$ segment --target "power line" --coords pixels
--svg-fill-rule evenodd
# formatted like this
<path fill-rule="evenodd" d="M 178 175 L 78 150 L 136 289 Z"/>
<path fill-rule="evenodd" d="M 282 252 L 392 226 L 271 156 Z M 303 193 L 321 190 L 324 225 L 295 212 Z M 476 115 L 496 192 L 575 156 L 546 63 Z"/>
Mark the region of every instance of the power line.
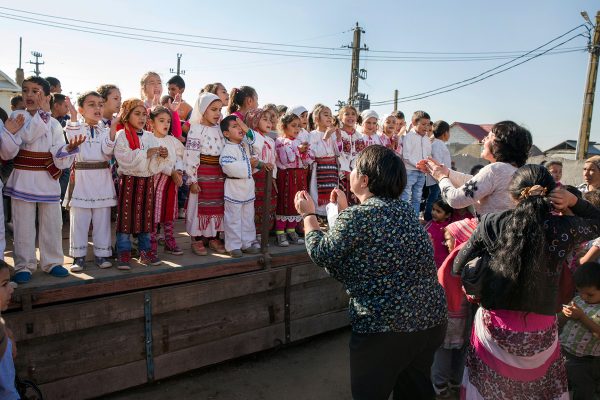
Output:
<path fill-rule="evenodd" d="M 476 79 L 489 73 L 499 69 L 531 54 L 543 48 L 559 39 L 564 37 L 583 26 L 585 26 L 582 24 L 558 36 L 525 54 L 492 68 L 472 77 L 459 81 L 434 89 L 409 96 L 405 96 L 398 99 L 399 100 L 403 100 L 424 95 L 465 83 Z M 547 53 L 551 50 L 556 48 L 565 43 L 572 40 L 577 37 L 582 36 L 582 34 L 578 34 L 565 42 L 563 42 L 558 45 L 534 55 L 529 60 L 536 58 Z M 394 102 L 394 100 L 387 100 L 385 101 L 372 102 L 371 105 L 377 105 L 390 104 Z M 516 65 L 522 64 L 520 63 Z"/>

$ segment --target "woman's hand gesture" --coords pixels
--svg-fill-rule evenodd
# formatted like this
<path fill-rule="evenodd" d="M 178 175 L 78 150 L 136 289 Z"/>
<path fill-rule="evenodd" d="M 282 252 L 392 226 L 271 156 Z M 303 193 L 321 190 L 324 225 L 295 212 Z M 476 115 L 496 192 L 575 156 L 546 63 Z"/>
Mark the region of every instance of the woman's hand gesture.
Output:
<path fill-rule="evenodd" d="M 344 192 L 338 188 L 336 188 L 332 190 L 330 197 L 330 202 L 337 204 L 339 213 L 348 207 L 348 203 L 347 198 Z"/>
<path fill-rule="evenodd" d="M 315 211 L 315 205 L 313 200 L 309 194 L 305 191 L 298 191 L 295 196 L 294 204 L 297 211 L 301 214 L 314 213 Z"/>

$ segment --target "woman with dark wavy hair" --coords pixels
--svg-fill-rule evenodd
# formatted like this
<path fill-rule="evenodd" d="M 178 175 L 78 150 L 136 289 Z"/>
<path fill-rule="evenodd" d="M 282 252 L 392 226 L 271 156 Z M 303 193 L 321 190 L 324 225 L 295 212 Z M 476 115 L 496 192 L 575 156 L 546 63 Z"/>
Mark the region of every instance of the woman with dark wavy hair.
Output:
<path fill-rule="evenodd" d="M 474 233 L 455 259 L 453 273 L 463 275 L 463 283 L 470 282 L 479 294 L 480 307 L 475 315 L 461 391 L 468 399 L 509 398 L 568 399 L 566 372 L 558 343 L 556 313 L 560 308 L 558 297 L 559 279 L 565 259 L 578 243 L 600 236 L 600 210 L 563 189 L 555 189 L 555 181 L 545 167 L 538 165 L 524 165 L 516 171 L 508 186 L 508 194 L 517 206 L 512 210 L 484 215 Z M 466 268 L 467 263 L 478 256 L 490 261 L 479 264 L 480 274 L 471 274 L 474 267 Z M 570 208 L 575 216 L 557 215 L 553 210 Z M 468 279 L 478 275 L 480 279 Z"/>
<path fill-rule="evenodd" d="M 515 170 L 526 163 L 532 143 L 531 133 L 523 127 L 511 121 L 503 121 L 495 124 L 487 136 L 483 139 L 481 157 L 491 162 L 484 167 L 474 176 L 454 171 L 432 159 L 421 161 L 418 166 L 421 171 L 428 173 L 437 181 L 440 187 L 443 199 L 454 209 L 463 208 L 473 205 L 479 216 L 491 212 L 498 212 L 513 208 L 514 204 L 506 189 Z"/>

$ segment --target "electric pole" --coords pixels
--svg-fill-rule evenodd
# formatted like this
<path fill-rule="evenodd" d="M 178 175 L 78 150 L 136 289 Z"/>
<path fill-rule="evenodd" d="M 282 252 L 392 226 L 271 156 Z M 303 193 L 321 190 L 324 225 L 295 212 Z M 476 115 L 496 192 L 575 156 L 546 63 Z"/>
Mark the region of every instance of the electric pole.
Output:
<path fill-rule="evenodd" d="M 22 37 L 20 37 L 19 40 L 19 65 L 15 72 L 15 80 L 18 85 L 21 86 L 24 79 L 24 72 L 22 68 Z"/>
<path fill-rule="evenodd" d="M 394 90 L 394 107 L 393 111 L 396 112 L 398 109 L 398 89 Z"/>
<path fill-rule="evenodd" d="M 365 45 L 361 48 L 361 34 L 366 32 L 359 26 L 357 21 L 354 31 L 353 41 L 351 46 L 345 46 L 348 48 L 352 48 L 352 61 L 351 70 L 350 89 L 349 93 L 348 104 L 353 105 L 357 102 L 358 96 L 358 87 L 359 79 L 366 79 L 366 75 L 367 71 L 364 69 L 360 69 L 360 51 L 368 51 L 368 47 Z"/>
<path fill-rule="evenodd" d="M 594 28 L 593 37 L 588 49 L 590 54 L 587 78 L 586 82 L 581 122 L 579 134 L 579 139 L 577 143 L 577 159 L 581 160 L 586 158 L 589 145 L 589 138 L 590 134 L 596 83 L 598 71 L 598 65 L 600 53 L 600 11 L 597 11 L 596 18 L 596 22 L 595 27 L 591 22 L 586 12 L 580 13 L 586 21 Z"/>
<path fill-rule="evenodd" d="M 170 68 L 170 73 L 174 73 L 179 76 L 184 75 L 185 75 L 185 70 L 181 70 L 180 65 L 180 61 L 182 57 L 182 54 L 178 53 L 177 54 L 177 67 L 175 71 L 173 68 Z"/>
<path fill-rule="evenodd" d="M 30 64 L 34 64 L 35 66 L 35 70 L 32 72 L 34 72 L 36 76 L 40 76 L 41 70 L 40 72 L 39 66 L 45 64 L 45 62 L 40 62 L 39 59 L 43 56 L 40 52 L 32 51 L 31 54 L 36 59 L 35 62 L 29 61 Z"/>

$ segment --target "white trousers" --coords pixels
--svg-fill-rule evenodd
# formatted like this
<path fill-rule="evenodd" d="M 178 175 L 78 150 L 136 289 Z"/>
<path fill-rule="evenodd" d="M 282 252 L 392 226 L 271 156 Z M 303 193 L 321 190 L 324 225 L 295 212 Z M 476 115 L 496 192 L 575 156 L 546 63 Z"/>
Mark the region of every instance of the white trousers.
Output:
<path fill-rule="evenodd" d="M 227 251 L 250 248 L 256 239 L 256 233 L 254 219 L 255 212 L 254 207 L 254 202 L 243 204 L 235 203 L 225 200 L 224 205 L 224 223 L 225 247 Z"/>
<path fill-rule="evenodd" d="M 33 272 L 37 266 L 35 247 L 36 239 L 36 207 L 38 212 L 38 237 L 41 269 L 47 273 L 52 267 L 63 264 L 64 258 L 62 243 L 62 221 L 61 208 L 59 203 L 28 202 L 12 198 L 12 217 L 13 227 L 15 272 L 26 270 Z"/>
<path fill-rule="evenodd" d="M 94 255 L 98 257 L 109 257 L 112 255 L 111 238 L 111 222 L 110 218 L 111 212 L 111 207 L 95 208 L 90 208 L 70 207 L 70 243 L 69 252 L 72 257 L 84 257 L 87 255 L 88 241 L 88 235 L 91 221 L 93 225 L 92 234 Z"/>

